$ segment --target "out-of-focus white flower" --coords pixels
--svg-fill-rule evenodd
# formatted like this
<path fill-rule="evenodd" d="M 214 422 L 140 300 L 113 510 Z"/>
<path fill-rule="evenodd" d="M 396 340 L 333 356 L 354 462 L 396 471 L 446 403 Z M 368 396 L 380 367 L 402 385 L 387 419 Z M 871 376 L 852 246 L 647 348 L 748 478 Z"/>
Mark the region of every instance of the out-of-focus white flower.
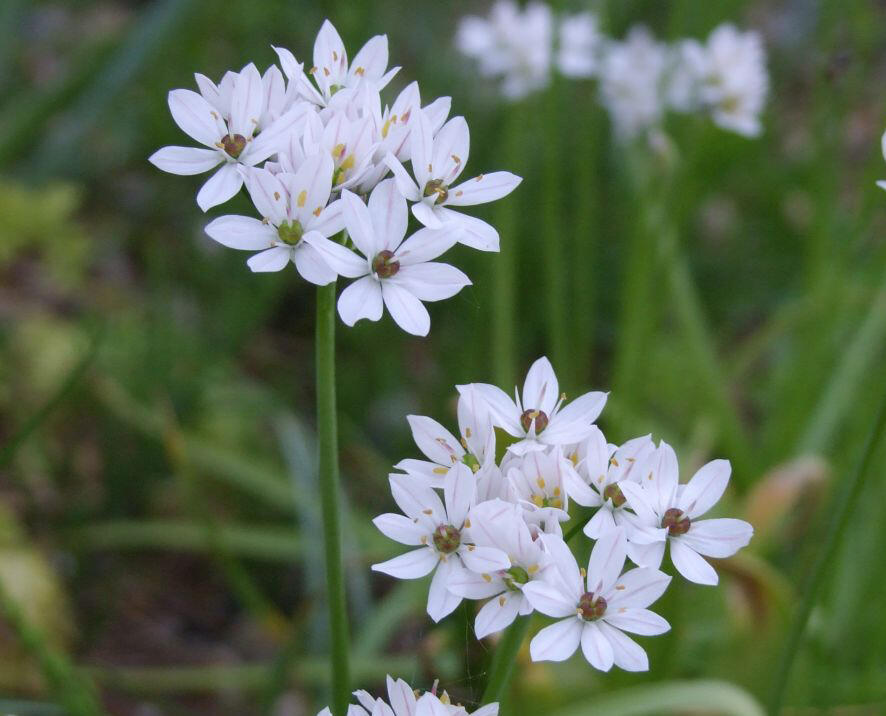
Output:
<path fill-rule="evenodd" d="M 559 23 L 559 45 L 557 53 L 557 65 L 560 72 L 567 77 L 580 78 L 592 77 L 598 72 L 599 56 L 604 40 L 600 30 L 597 16 L 589 11 L 565 16 Z"/>
<path fill-rule="evenodd" d="M 765 63 L 765 52 L 761 36 L 756 31 L 742 32 L 727 23 L 717 27 L 710 35 L 704 49 L 704 74 L 699 93 L 701 101 L 708 108 L 715 123 L 724 128 L 749 137 L 756 136 L 761 132 L 760 116 L 765 104 L 769 81 Z"/>
<path fill-rule="evenodd" d="M 686 579 L 700 584 L 715 585 L 719 582 L 717 573 L 701 555 L 718 558 L 729 557 L 748 544 L 753 534 L 753 527 L 746 521 L 728 518 L 697 520 L 717 503 L 727 487 L 731 471 L 728 460 L 714 460 L 701 467 L 686 485 L 680 485 L 677 458 L 671 446 L 663 442 L 639 469 L 641 482 L 623 481 L 620 486 L 629 506 L 636 515 L 627 533 L 629 539 L 628 554 L 634 562 L 642 566 L 657 567 L 661 564 L 666 542 L 669 546 L 672 563 Z"/>
<path fill-rule="evenodd" d="M 533 661 L 545 660 L 562 661 L 569 658 L 579 646 L 588 662 L 600 671 L 608 671 L 614 665 L 629 671 L 648 671 L 648 659 L 644 650 L 623 632 L 627 631 L 642 635 L 658 635 L 671 628 L 664 619 L 646 608 L 664 592 L 671 578 L 656 569 L 636 568 L 622 574 L 626 553 L 626 543 L 623 530 L 617 529 L 599 539 L 592 550 L 585 579 L 572 553 L 560 537 L 545 534 L 540 537 L 554 564 L 554 569 L 548 570 L 545 580 L 534 581 L 524 586 L 523 592 L 536 610 L 562 620 L 541 630 L 530 643 L 530 654 Z"/>
<path fill-rule="evenodd" d="M 438 621 L 453 611 L 463 599 L 449 590 L 449 585 L 463 566 L 477 573 L 491 573 L 510 568 L 509 556 L 496 547 L 475 545 L 470 532 L 471 526 L 467 520 L 469 511 L 476 505 L 476 479 L 474 474 L 465 464 L 457 463 L 447 474 L 443 487 L 444 501 L 427 484 L 408 475 L 390 475 L 390 483 L 393 497 L 405 516 L 391 513 L 382 515 L 372 520 L 377 528 L 390 538 L 401 543 L 419 548 L 385 562 L 373 565 L 372 569 L 402 579 L 413 579 L 423 577 L 436 569 L 429 591 L 427 611 L 434 621 Z"/>
<path fill-rule="evenodd" d="M 342 292 L 338 301 L 338 311 L 343 321 L 350 327 L 363 317 L 376 322 L 381 318 L 384 306 L 402 329 L 414 335 L 426 336 L 430 327 L 430 317 L 422 301 L 435 301 L 449 298 L 471 283 L 465 274 L 451 265 L 432 261 L 455 243 L 455 234 L 445 229 L 422 229 L 404 241 L 408 219 L 406 203 L 391 178 L 380 183 L 371 194 L 367 206 L 354 194 L 345 190 L 342 194 L 344 221 L 350 237 L 363 256 L 329 240 L 313 242 L 333 270 L 347 278 L 359 278 Z"/>
<path fill-rule="evenodd" d="M 493 5 L 488 18 L 468 16 L 460 21 L 456 36 L 456 46 L 464 55 L 477 61 L 481 75 L 502 79 L 501 92 L 507 99 L 516 100 L 544 87 L 549 83 L 553 37 L 553 21 L 551 11 L 546 3 L 530 2 L 523 11 L 513 0 L 500 0 Z"/>
<path fill-rule="evenodd" d="M 515 398 L 511 400 L 505 392 L 496 386 L 480 383 L 471 384 L 472 388 L 486 402 L 494 425 L 519 440 L 508 446 L 508 450 L 519 456 L 534 450 L 543 450 L 551 446 L 566 446 L 582 441 L 590 435 L 593 424 L 606 403 L 607 395 L 601 392 L 590 392 L 580 396 L 562 408 L 565 396 L 560 396 L 558 382 L 552 366 L 545 356 L 535 361 L 527 374 L 523 387 L 522 398 L 515 387 Z M 457 386 L 460 393 L 467 386 Z"/>
<path fill-rule="evenodd" d="M 886 158 L 886 133 L 885 131 L 881 138 L 881 151 L 883 154 L 885 160 Z M 886 190 L 886 181 L 882 180 L 877 180 L 876 185 L 885 190 Z"/>
<path fill-rule="evenodd" d="M 223 245 L 236 249 L 258 251 L 246 262 L 253 272 L 279 271 L 292 261 L 303 278 L 318 285 L 324 285 L 334 281 L 337 275 L 328 265 L 322 255 L 312 243 L 316 239 L 324 239 L 341 231 L 344 225 L 340 200 L 327 204 L 330 196 L 333 162 L 328 156 L 316 155 L 303 163 L 296 174 L 282 173 L 274 175 L 264 168 L 251 168 L 246 171 L 248 191 L 263 218 L 230 215 L 219 217 L 206 226 L 205 231 L 212 238 Z"/>
<path fill-rule="evenodd" d="M 707 63 L 705 50 L 702 44 L 693 39 L 686 39 L 677 42 L 669 48 L 667 74 L 665 82 L 665 100 L 669 108 L 679 112 L 690 112 L 698 110 L 701 106 L 700 89 L 705 74 Z"/>
<path fill-rule="evenodd" d="M 249 64 L 238 74 L 228 73 L 222 83 L 223 90 L 217 89 L 212 103 L 199 93 L 184 89 L 171 90 L 167 100 L 174 121 L 189 136 L 207 148 L 172 146 L 163 147 L 148 158 L 154 165 L 166 172 L 182 175 L 193 175 L 203 173 L 221 164 L 221 168 L 202 186 L 197 196 L 197 204 L 205 211 L 232 198 L 242 188 L 243 180 L 237 165 L 254 166 L 264 161 L 277 152 L 285 136 L 302 121 L 306 110 L 301 106 L 295 106 L 263 128 L 259 122 L 268 114 L 262 77 L 254 64 Z M 202 91 L 213 97 L 207 81 L 200 80 Z"/>
<path fill-rule="evenodd" d="M 659 124 L 664 109 L 663 93 L 668 54 L 666 47 L 655 39 L 645 27 L 634 27 L 623 42 L 609 42 L 603 52 L 599 70 L 601 100 L 609 112 L 616 134 L 623 139 L 629 139 Z"/>
<path fill-rule="evenodd" d="M 424 111 L 419 111 L 414 120 L 410 136 L 413 179 L 393 154 L 388 154 L 384 160 L 393 173 L 400 191 L 405 198 L 412 202 L 412 214 L 428 228 L 446 227 L 456 233 L 458 242 L 485 251 L 499 251 L 499 236 L 494 227 L 481 220 L 453 210 L 452 206 L 469 206 L 491 202 L 508 195 L 521 183 L 521 178 L 504 170 L 480 175 L 454 186 L 451 185 L 461 174 L 468 160 L 470 141 L 469 129 L 464 117 L 455 117 L 446 122 L 435 136 L 431 120 Z"/>

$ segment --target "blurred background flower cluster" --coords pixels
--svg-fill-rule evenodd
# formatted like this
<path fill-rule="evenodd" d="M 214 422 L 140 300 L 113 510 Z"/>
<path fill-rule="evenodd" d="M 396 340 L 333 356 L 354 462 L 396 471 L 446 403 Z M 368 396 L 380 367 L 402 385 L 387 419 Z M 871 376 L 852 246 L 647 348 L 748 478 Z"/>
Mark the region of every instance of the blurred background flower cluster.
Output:
<path fill-rule="evenodd" d="M 389 34 L 392 65 L 407 66 L 429 97 L 447 95 L 471 123 L 473 166 L 507 168 L 525 179 L 510 199 L 477 210 L 502 233 L 502 257 L 453 249 L 475 285 L 430 310 L 435 331 L 428 340 L 407 336 L 388 320 L 340 331 L 339 377 L 349 594 L 353 614 L 355 679 L 369 688 L 390 672 L 426 689 L 438 678 L 465 704 L 477 701 L 489 653 L 471 634 L 472 605 L 436 627 L 423 615 L 424 582 L 392 585 L 367 568 L 397 551 L 370 523 L 371 516 L 390 509 L 386 479 L 392 463 L 414 452 L 405 415 L 417 412 L 455 421 L 455 383 L 514 381 L 538 355 L 549 354 L 567 394 L 612 390 L 600 425 L 614 443 L 647 431 L 679 447 L 687 473 L 715 456 L 732 459 L 733 479 L 725 510 L 754 524 L 757 536 L 742 554 L 719 565 L 722 590 L 676 582 L 657 608 L 674 628 L 649 646 L 653 675 L 590 673 L 582 662 L 525 664 L 512 698 L 521 713 L 587 713 L 610 692 L 690 679 L 728 681 L 765 700 L 792 610 L 886 386 L 886 198 L 874 182 L 885 175 L 879 139 L 886 121 L 886 5 L 876 0 L 550 2 L 561 13 L 593 11 L 605 36 L 624 39 L 640 23 L 665 42 L 706 39 L 723 22 L 761 33 L 771 85 L 759 137 L 748 139 L 697 114 L 667 114 L 650 140 L 619 140 L 592 82 L 554 75 L 519 97 L 507 97 L 456 47 L 460 17 L 488 14 L 488 3 L 453 3 L 157 0 L 5 1 L 0 8 L 0 637 L 0 702 L 9 713 L 64 713 L 71 683 L 89 684 L 108 713 L 119 714 L 313 714 L 326 699 L 326 639 L 318 499 L 313 478 L 313 290 L 289 272 L 257 276 L 202 232 L 209 219 L 191 201 L 202 178 L 167 178 L 145 160 L 158 147 L 184 140 L 167 115 L 167 89 L 193 86 L 191 68 L 215 78 L 254 59 L 262 70 L 276 60 L 271 44 L 308 50 L 325 16 L 354 49 L 375 33 Z M 886 485 L 874 476 L 860 500 L 809 626 L 787 695 L 792 713 L 876 713 L 886 705 L 886 620 L 880 611 Z M 513 327 L 489 321 L 502 294 L 492 265 L 507 254 L 513 270 Z M 250 213 L 241 193 L 232 213 Z"/>

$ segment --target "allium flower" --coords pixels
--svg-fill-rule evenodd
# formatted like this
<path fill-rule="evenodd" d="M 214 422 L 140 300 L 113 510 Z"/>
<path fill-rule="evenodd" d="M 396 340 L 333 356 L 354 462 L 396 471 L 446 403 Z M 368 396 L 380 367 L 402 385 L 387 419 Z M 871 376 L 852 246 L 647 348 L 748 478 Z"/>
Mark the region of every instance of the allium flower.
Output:
<path fill-rule="evenodd" d="M 460 705 L 451 703 L 451 699 L 445 691 L 438 696 L 435 689 L 420 696 L 402 679 L 395 680 L 387 676 L 388 703 L 380 698 L 373 698 L 367 691 L 359 690 L 354 693 L 361 706 L 351 705 L 346 716 L 497 716 L 499 708 L 497 703 L 489 704 L 471 713 Z M 329 708 L 324 708 L 317 716 L 332 716 Z"/>
<path fill-rule="evenodd" d="M 434 621 L 438 621 L 453 611 L 463 599 L 448 590 L 453 578 L 464 567 L 479 573 L 491 573 L 510 568 L 510 562 L 507 555 L 496 547 L 475 545 L 471 535 L 471 526 L 467 519 L 470 510 L 476 503 L 476 479 L 472 471 L 464 464 L 458 462 L 447 474 L 444 484 L 444 501 L 426 484 L 408 475 L 390 475 L 390 481 L 393 498 L 406 516 L 390 513 L 379 516 L 372 521 L 385 535 L 403 544 L 421 547 L 382 563 L 373 565 L 372 569 L 402 579 L 413 579 L 423 577 L 436 569 L 429 591 L 427 611 Z"/>
<path fill-rule="evenodd" d="M 197 196 L 197 204 L 205 211 L 232 198 L 242 188 L 243 180 L 237 165 L 255 166 L 276 153 L 286 135 L 303 119 L 305 111 L 302 106 L 294 107 L 267 126 L 261 126 L 260 120 L 266 112 L 265 90 L 262 78 L 254 64 L 250 64 L 228 80 L 223 93 L 219 89 L 212 105 L 202 94 L 184 89 L 171 90 L 168 97 L 169 108 L 177 125 L 193 139 L 204 145 L 208 149 L 174 146 L 163 147 L 148 159 L 161 170 L 180 175 L 191 175 L 203 173 L 221 164 L 221 168 L 203 185 Z M 212 96 L 204 77 L 202 89 Z M 261 134 L 254 136 L 260 128 Z"/>
<path fill-rule="evenodd" d="M 258 251 L 246 262 L 252 271 L 279 271 L 292 261 L 303 278 L 318 285 L 325 285 L 335 280 L 337 274 L 328 265 L 311 241 L 331 236 L 341 231 L 344 225 L 339 199 L 327 205 L 330 196 L 333 162 L 327 155 L 317 155 L 306 160 L 295 174 L 281 173 L 274 175 L 264 168 L 250 168 L 247 173 L 247 187 L 255 205 L 263 216 L 262 220 L 244 216 L 226 215 L 214 220 L 204 229 L 209 236 L 223 245 L 236 249 Z"/>
<path fill-rule="evenodd" d="M 567 77 L 586 78 L 594 76 L 598 69 L 600 53 L 604 39 L 600 31 L 597 16 L 590 11 L 564 16 L 559 25 L 559 46 L 557 54 L 557 65 L 560 72 Z"/>
<path fill-rule="evenodd" d="M 504 171 L 482 174 L 455 186 L 451 186 L 462 172 L 468 160 L 470 138 L 467 124 L 463 117 L 452 118 L 434 135 L 431 120 L 422 110 L 414 118 L 410 136 L 413 179 L 393 154 L 388 154 L 384 160 L 393 173 L 400 191 L 407 200 L 414 202 L 412 212 L 421 223 L 430 228 L 446 227 L 456 232 L 458 242 L 485 251 L 499 251 L 499 236 L 494 227 L 479 219 L 465 215 L 450 208 L 454 206 L 469 206 L 491 202 L 508 195 L 520 184 L 521 178 Z"/>
<path fill-rule="evenodd" d="M 456 46 L 464 55 L 477 61 L 481 75 L 494 78 L 503 77 L 501 92 L 507 99 L 516 100 L 544 87 L 549 83 L 553 33 L 553 22 L 549 5 L 538 2 L 530 2 L 523 11 L 512 0 L 500 0 L 493 5 L 488 19 L 475 16 L 467 16 L 460 21 L 456 37 Z"/>
<path fill-rule="evenodd" d="M 705 49 L 705 71 L 700 93 L 701 100 L 710 109 L 714 122 L 724 128 L 749 137 L 757 136 L 761 130 L 759 115 L 762 111 L 768 90 L 768 75 L 765 64 L 765 54 L 761 36 L 755 32 L 740 32 L 734 26 L 728 24 L 717 27 L 709 36 Z"/>
<path fill-rule="evenodd" d="M 593 667 L 607 672 L 614 664 L 628 671 L 648 671 L 648 660 L 644 650 L 623 632 L 645 635 L 661 634 L 671 628 L 664 619 L 646 608 L 664 592 L 671 578 L 656 569 L 636 568 L 622 574 L 627 547 L 623 530 L 617 529 L 599 539 L 592 550 L 585 580 L 573 555 L 561 538 L 551 535 L 540 536 L 555 565 L 545 581 L 534 581 L 524 586 L 523 592 L 537 611 L 562 620 L 541 630 L 530 642 L 530 656 L 535 661 L 544 660 L 561 661 L 570 657 L 581 644 L 583 655 Z"/>
<path fill-rule="evenodd" d="M 623 139 L 629 139 L 660 123 L 663 107 L 663 84 L 668 55 L 665 46 L 656 41 L 645 27 L 634 27 L 624 42 L 610 42 L 603 53 L 599 71 L 601 101 L 609 111 L 616 134 Z"/>
<path fill-rule="evenodd" d="M 340 275 L 358 279 L 342 292 L 338 301 L 338 311 L 343 321 L 350 327 L 363 317 L 376 322 L 381 318 L 384 304 L 397 324 L 408 333 L 423 336 L 429 332 L 430 317 L 422 301 L 435 301 L 449 298 L 471 283 L 465 274 L 451 265 L 431 261 L 455 244 L 455 235 L 447 230 L 422 229 L 403 242 L 407 227 L 408 215 L 405 199 L 399 194 L 392 178 L 380 183 L 372 193 L 367 206 L 354 193 L 342 191 L 344 221 L 350 237 L 363 256 L 331 241 L 317 242 L 328 264 Z"/>
<path fill-rule="evenodd" d="M 471 386 L 487 404 L 493 424 L 519 440 L 509 446 L 508 450 L 518 455 L 535 450 L 543 450 L 550 446 L 565 446 L 580 442 L 590 435 L 593 423 L 604 407 L 608 395 L 601 392 L 588 392 L 561 408 L 566 396 L 560 396 L 558 382 L 550 362 L 545 356 L 535 361 L 526 376 L 521 397 L 515 387 L 515 399 L 511 399 L 502 389 L 489 384 L 476 383 Z M 467 386 L 456 386 L 461 393 Z"/>
<path fill-rule="evenodd" d="M 476 573 L 466 569 L 461 571 L 452 578 L 449 587 L 455 594 L 470 599 L 490 599 L 478 612 L 475 623 L 476 638 L 482 638 L 508 627 L 517 616 L 531 613 L 534 609 L 523 593 L 524 586 L 531 581 L 544 578 L 550 562 L 539 541 L 534 540 L 518 506 L 495 498 L 479 504 L 471 510 L 469 517 L 472 537 L 478 545 L 495 547 L 509 556 L 511 564 L 508 569 L 495 572 Z"/>
<path fill-rule="evenodd" d="M 885 160 L 886 158 L 886 133 L 885 131 L 881 138 L 881 150 Z M 879 180 L 875 183 L 882 189 L 886 190 L 886 181 L 882 180 Z"/>
<path fill-rule="evenodd" d="M 627 532 L 629 538 L 628 553 L 634 562 L 643 566 L 658 567 L 661 563 L 666 543 L 670 543 L 670 553 L 673 564 L 686 579 L 700 584 L 713 585 L 718 583 L 718 574 L 701 555 L 718 558 L 729 557 L 748 544 L 753 534 L 753 527 L 743 520 L 728 518 L 697 520 L 717 503 L 727 487 L 731 471 L 728 460 L 714 460 L 701 467 L 686 485 L 679 485 L 679 473 L 676 455 L 670 445 L 663 442 L 640 468 L 640 482 L 622 481 L 620 485 L 629 507 L 637 514 Z"/>

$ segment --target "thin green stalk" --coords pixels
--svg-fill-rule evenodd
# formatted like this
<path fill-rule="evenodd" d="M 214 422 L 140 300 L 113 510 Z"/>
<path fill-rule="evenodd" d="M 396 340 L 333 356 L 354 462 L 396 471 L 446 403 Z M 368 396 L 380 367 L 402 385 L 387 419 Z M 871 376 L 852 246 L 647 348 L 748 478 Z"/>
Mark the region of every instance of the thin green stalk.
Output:
<path fill-rule="evenodd" d="M 340 521 L 340 485 L 338 463 L 335 356 L 335 312 L 336 282 L 317 288 L 315 356 L 316 364 L 318 464 L 318 477 L 322 516 L 327 586 L 326 598 L 329 617 L 331 657 L 332 711 L 337 716 L 344 716 L 350 699 L 349 648 L 349 631 L 342 559 L 342 533 Z"/>
<path fill-rule="evenodd" d="M 870 465 L 886 426 L 886 395 L 881 400 L 875 420 L 854 470 L 838 492 L 834 509 L 830 511 L 830 523 L 823 545 L 803 588 L 800 592 L 803 596 L 794 621 L 785 642 L 785 646 L 775 678 L 767 712 L 773 715 L 779 714 L 783 702 L 791 670 L 801 643 L 810 614 L 826 576 L 835 572 L 835 556 L 846 528 L 850 516 L 870 472 Z"/>
<path fill-rule="evenodd" d="M 506 630 L 493 655 L 489 670 L 489 676 L 482 700 L 484 704 L 501 701 L 505 694 L 515 667 L 518 653 L 528 632 L 531 622 L 531 614 L 517 618 L 511 626 Z"/>
<path fill-rule="evenodd" d="M 48 642 L 46 637 L 38 627 L 31 623 L 17 601 L 7 591 L 0 580 L 0 615 L 22 646 L 38 664 L 47 684 L 54 696 L 64 708 L 65 713 L 71 716 L 97 716 L 104 713 L 96 697 L 94 688 L 90 680 L 77 674 L 65 655 L 58 651 Z"/>
<path fill-rule="evenodd" d="M 519 251 L 517 204 L 513 201 L 501 201 L 494 204 L 495 222 L 501 238 L 501 252 L 492 258 L 492 289 L 493 293 L 491 329 L 492 355 L 492 375 L 496 384 L 506 388 L 514 384 L 516 379 L 516 311 L 517 255 Z M 509 167 L 518 167 L 521 163 L 522 150 L 521 143 L 523 113 L 519 107 L 512 107 L 503 116 L 503 143 L 502 152 Z"/>

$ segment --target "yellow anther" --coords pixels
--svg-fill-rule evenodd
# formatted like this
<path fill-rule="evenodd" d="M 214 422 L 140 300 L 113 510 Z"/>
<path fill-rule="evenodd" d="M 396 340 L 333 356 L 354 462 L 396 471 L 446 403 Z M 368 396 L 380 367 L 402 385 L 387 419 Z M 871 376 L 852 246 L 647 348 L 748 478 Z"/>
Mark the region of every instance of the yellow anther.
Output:
<path fill-rule="evenodd" d="M 328 77 L 331 74 L 328 68 L 324 67 L 323 69 L 324 75 Z"/>
<path fill-rule="evenodd" d="M 336 50 L 333 50 L 332 55 L 333 53 L 333 59 L 334 61 L 338 61 L 338 55 Z"/>
<path fill-rule="evenodd" d="M 614 457 L 610 458 L 610 464 L 616 467 L 619 467 L 619 464 L 615 457 L 613 456 Z"/>
<path fill-rule="evenodd" d="M 432 472 L 435 474 L 443 475 L 447 474 L 448 470 L 447 468 L 443 467 L 435 467 Z"/>
<path fill-rule="evenodd" d="M 484 573 L 481 575 L 484 580 L 488 583 L 492 581 L 492 579 L 491 575 Z"/>
<path fill-rule="evenodd" d="M 486 176 L 484 174 L 480 174 L 474 179 L 479 182 Z"/>
<path fill-rule="evenodd" d="M 555 508 L 558 508 L 556 509 L 562 508 L 562 500 L 558 498 L 553 498 L 555 499 L 550 500 L 550 505 Z"/>
<path fill-rule="evenodd" d="M 527 569 L 528 574 L 532 575 L 532 574 L 536 573 L 539 569 L 539 565 L 537 564 L 531 564 Z"/>
<path fill-rule="evenodd" d="M 621 591 L 625 589 L 626 588 L 625 585 L 621 584 L 617 584 L 619 585 L 616 585 L 615 589 Z"/>
<path fill-rule="evenodd" d="M 553 491 L 553 495 L 556 497 L 558 497 L 561 495 L 561 491 L 559 487 L 555 487 Z"/>
<path fill-rule="evenodd" d="M 390 127 L 392 123 L 396 119 L 388 119 L 383 125 L 381 132 L 382 137 L 385 138 L 387 137 Z"/>
<path fill-rule="evenodd" d="M 312 211 L 313 215 L 319 217 L 320 215 L 323 211 L 323 207 L 319 206 Z"/>
<path fill-rule="evenodd" d="M 210 112 L 214 119 L 218 120 L 219 119 L 219 115 L 213 110 Z"/>
<path fill-rule="evenodd" d="M 569 457 L 570 460 L 573 464 L 575 466 L 579 460 L 579 456 L 577 452 L 573 452 Z"/>
<path fill-rule="evenodd" d="M 469 426 L 465 430 L 465 436 L 466 438 L 470 438 L 472 436 L 472 432 Z"/>
<path fill-rule="evenodd" d="M 544 506 L 544 500 L 542 496 L 538 494 L 532 494 L 531 500 L 533 504 L 540 508 Z"/>
<path fill-rule="evenodd" d="M 423 510 L 423 513 L 427 515 L 431 515 L 433 514 L 433 510 L 431 509 L 427 509 Z"/>
<path fill-rule="evenodd" d="M 280 199 L 280 193 L 276 191 L 274 193 L 274 197 L 275 201 L 279 201 Z"/>
<path fill-rule="evenodd" d="M 580 574 L 582 578 L 586 578 L 587 574 L 586 569 L 583 567 L 581 567 L 580 570 Z"/>
<path fill-rule="evenodd" d="M 456 155 L 452 154 L 451 156 L 455 163 L 460 164 L 462 160 Z"/>
<path fill-rule="evenodd" d="M 464 522 L 464 528 L 469 529 L 471 526 L 470 520 L 468 519 L 467 518 Z"/>
<path fill-rule="evenodd" d="M 504 596 L 500 596 L 498 600 L 499 604 L 503 607 L 506 603 L 507 600 L 506 599 Z"/>
<path fill-rule="evenodd" d="M 546 484 L 544 479 L 540 476 L 538 476 L 536 482 L 538 486 L 540 489 L 544 489 Z"/>
<path fill-rule="evenodd" d="M 307 192 L 304 188 L 299 194 L 297 198 L 297 206 L 300 208 L 304 207 L 306 202 L 307 196 Z"/>
<path fill-rule="evenodd" d="M 363 76 L 366 70 L 362 67 L 358 67 L 355 71 L 355 75 Z"/>

